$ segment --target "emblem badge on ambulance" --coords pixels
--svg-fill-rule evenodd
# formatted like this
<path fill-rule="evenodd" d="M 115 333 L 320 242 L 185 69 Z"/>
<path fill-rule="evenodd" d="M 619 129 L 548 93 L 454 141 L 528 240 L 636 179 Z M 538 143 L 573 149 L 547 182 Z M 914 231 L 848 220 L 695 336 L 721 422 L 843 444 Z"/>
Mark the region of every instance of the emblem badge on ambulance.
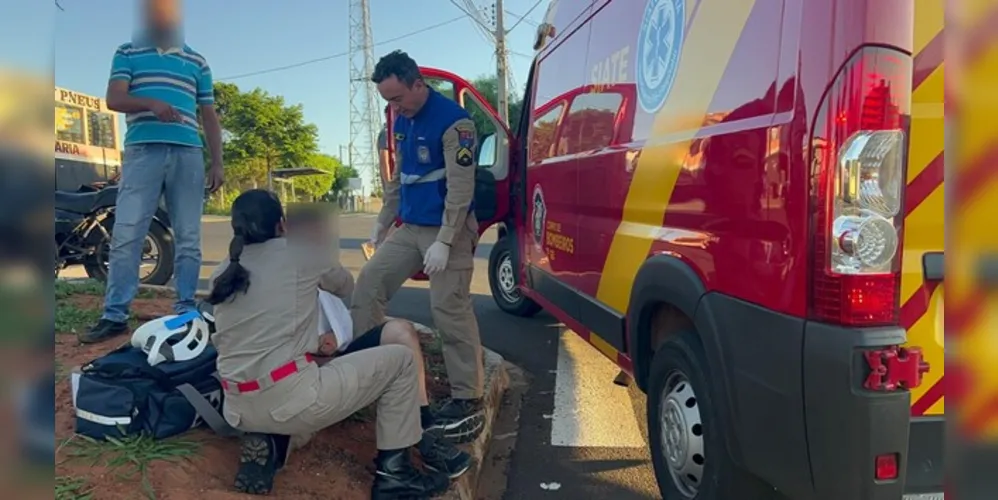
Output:
<path fill-rule="evenodd" d="M 685 0 L 648 0 L 639 32 L 635 66 L 639 101 L 641 108 L 647 113 L 655 113 L 663 106 L 674 84 L 684 41 L 686 17 Z"/>
<path fill-rule="evenodd" d="M 546 216 L 546 208 L 540 184 L 536 184 L 532 196 L 532 205 L 533 209 L 532 220 L 532 229 L 534 241 L 538 245 L 543 245 L 543 235 Z"/>

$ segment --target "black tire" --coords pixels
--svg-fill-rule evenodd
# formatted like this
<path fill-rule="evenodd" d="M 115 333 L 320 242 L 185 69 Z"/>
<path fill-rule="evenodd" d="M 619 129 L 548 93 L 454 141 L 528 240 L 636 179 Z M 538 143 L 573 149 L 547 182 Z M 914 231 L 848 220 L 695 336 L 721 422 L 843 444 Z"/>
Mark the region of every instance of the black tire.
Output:
<path fill-rule="evenodd" d="M 663 344 L 654 355 L 650 372 L 647 406 L 648 427 L 651 452 L 657 482 L 664 500 L 765 500 L 781 498 L 774 489 L 737 467 L 731 460 L 724 445 L 726 431 L 720 425 L 709 381 L 709 373 L 699 338 L 692 332 L 682 332 Z M 674 443 L 677 437 L 686 445 L 685 453 L 676 453 L 677 459 L 673 464 L 702 465 L 696 490 L 686 488 L 686 484 L 673 476 L 686 476 L 681 465 L 670 466 L 662 430 L 665 407 L 680 415 L 682 424 L 674 426 L 679 431 L 671 433 Z M 693 472 L 696 477 L 696 468 L 684 470 Z"/>
<path fill-rule="evenodd" d="M 174 272 L 174 264 L 175 248 L 172 233 L 160 223 L 153 221 L 150 225 L 150 229 L 148 235 L 159 250 L 159 257 L 152 272 L 144 277 L 140 277 L 140 283 L 148 285 L 166 285 L 172 277 Z M 110 246 L 110 241 L 100 242 L 99 251 L 88 257 L 84 263 L 85 269 L 89 277 L 102 281 L 106 281 L 108 272 L 106 261 L 106 253 Z M 110 235 L 110 230 L 113 226 L 113 220 L 109 219 L 106 227 Z"/>
<path fill-rule="evenodd" d="M 497 306 L 504 312 L 521 317 L 530 317 L 535 315 L 542 309 L 540 305 L 523 295 L 521 291 L 516 288 L 518 275 L 513 264 L 513 254 L 514 250 L 511 238 L 502 237 L 495 244 L 490 252 L 489 263 L 489 282 L 491 293 Z"/>

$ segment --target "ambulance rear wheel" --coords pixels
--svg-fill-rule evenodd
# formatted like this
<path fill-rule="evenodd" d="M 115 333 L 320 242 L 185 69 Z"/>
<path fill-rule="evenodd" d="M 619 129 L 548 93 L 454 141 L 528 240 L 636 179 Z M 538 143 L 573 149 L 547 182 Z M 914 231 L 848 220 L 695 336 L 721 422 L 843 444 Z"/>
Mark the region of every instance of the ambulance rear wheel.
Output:
<path fill-rule="evenodd" d="M 701 343 L 695 332 L 680 332 L 655 351 L 650 372 L 647 406 L 649 440 L 656 479 L 664 500 L 767 500 L 780 498 L 773 489 L 740 469 L 730 459 L 724 445 L 725 439 L 708 381 L 709 373 Z"/>
<path fill-rule="evenodd" d="M 505 312 L 519 317 L 530 317 L 535 315 L 541 310 L 541 306 L 524 295 L 519 288 L 518 273 L 515 267 L 513 257 L 514 249 L 511 238 L 503 237 L 498 240 L 493 247 L 489 259 L 489 281 L 491 293 L 498 307 Z"/>

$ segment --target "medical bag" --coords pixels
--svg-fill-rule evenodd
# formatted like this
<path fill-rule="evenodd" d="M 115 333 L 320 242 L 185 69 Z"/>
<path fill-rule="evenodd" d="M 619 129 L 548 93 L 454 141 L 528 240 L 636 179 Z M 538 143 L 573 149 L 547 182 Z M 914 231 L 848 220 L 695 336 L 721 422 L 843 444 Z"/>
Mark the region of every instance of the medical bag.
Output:
<path fill-rule="evenodd" d="M 142 349 L 127 344 L 76 369 L 72 375 L 73 402 L 76 416 L 75 429 L 78 434 L 101 440 L 111 437 L 118 438 L 141 435 L 162 439 L 177 435 L 205 424 L 221 435 L 234 435 L 239 434 L 227 424 L 221 414 L 223 393 L 216 369 L 217 351 L 210 344 L 194 359 L 149 365 L 146 354 Z"/>

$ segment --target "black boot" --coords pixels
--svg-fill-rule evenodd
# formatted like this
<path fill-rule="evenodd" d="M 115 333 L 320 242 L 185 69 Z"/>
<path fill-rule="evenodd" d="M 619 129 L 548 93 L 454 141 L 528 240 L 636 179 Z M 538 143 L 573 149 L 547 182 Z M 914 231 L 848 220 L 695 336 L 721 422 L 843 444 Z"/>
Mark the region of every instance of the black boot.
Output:
<path fill-rule="evenodd" d="M 441 431 L 437 429 L 432 431 L 426 431 L 418 445 L 418 450 L 427 469 L 437 472 L 447 474 L 450 479 L 455 479 L 471 468 L 473 460 L 469 454 L 456 448 L 455 446 L 444 439 Z"/>
<path fill-rule="evenodd" d="M 478 438 L 484 427 L 485 418 L 481 399 L 451 399 L 442 405 L 434 414 L 434 424 L 426 430 L 441 430 L 445 438 L 457 443 L 468 443 Z"/>
<path fill-rule="evenodd" d="M 440 473 L 424 474 L 417 470 L 410 461 L 410 449 L 388 451 L 379 450 L 376 462 L 376 471 L 372 489 L 372 500 L 406 500 L 427 499 L 446 491 L 449 486 L 449 478 L 444 474 Z"/>
<path fill-rule="evenodd" d="M 275 473 L 285 465 L 288 456 L 290 441 L 290 436 L 267 434 L 247 434 L 242 438 L 240 458 L 240 466 L 235 479 L 235 489 L 239 492 L 257 495 L 267 495 L 272 491 Z"/>
<path fill-rule="evenodd" d="M 123 322 L 114 321 L 107 319 L 100 319 L 91 329 L 78 332 L 77 335 L 79 342 L 86 344 L 98 343 L 108 339 L 128 332 L 129 328 L 127 323 Z"/>

